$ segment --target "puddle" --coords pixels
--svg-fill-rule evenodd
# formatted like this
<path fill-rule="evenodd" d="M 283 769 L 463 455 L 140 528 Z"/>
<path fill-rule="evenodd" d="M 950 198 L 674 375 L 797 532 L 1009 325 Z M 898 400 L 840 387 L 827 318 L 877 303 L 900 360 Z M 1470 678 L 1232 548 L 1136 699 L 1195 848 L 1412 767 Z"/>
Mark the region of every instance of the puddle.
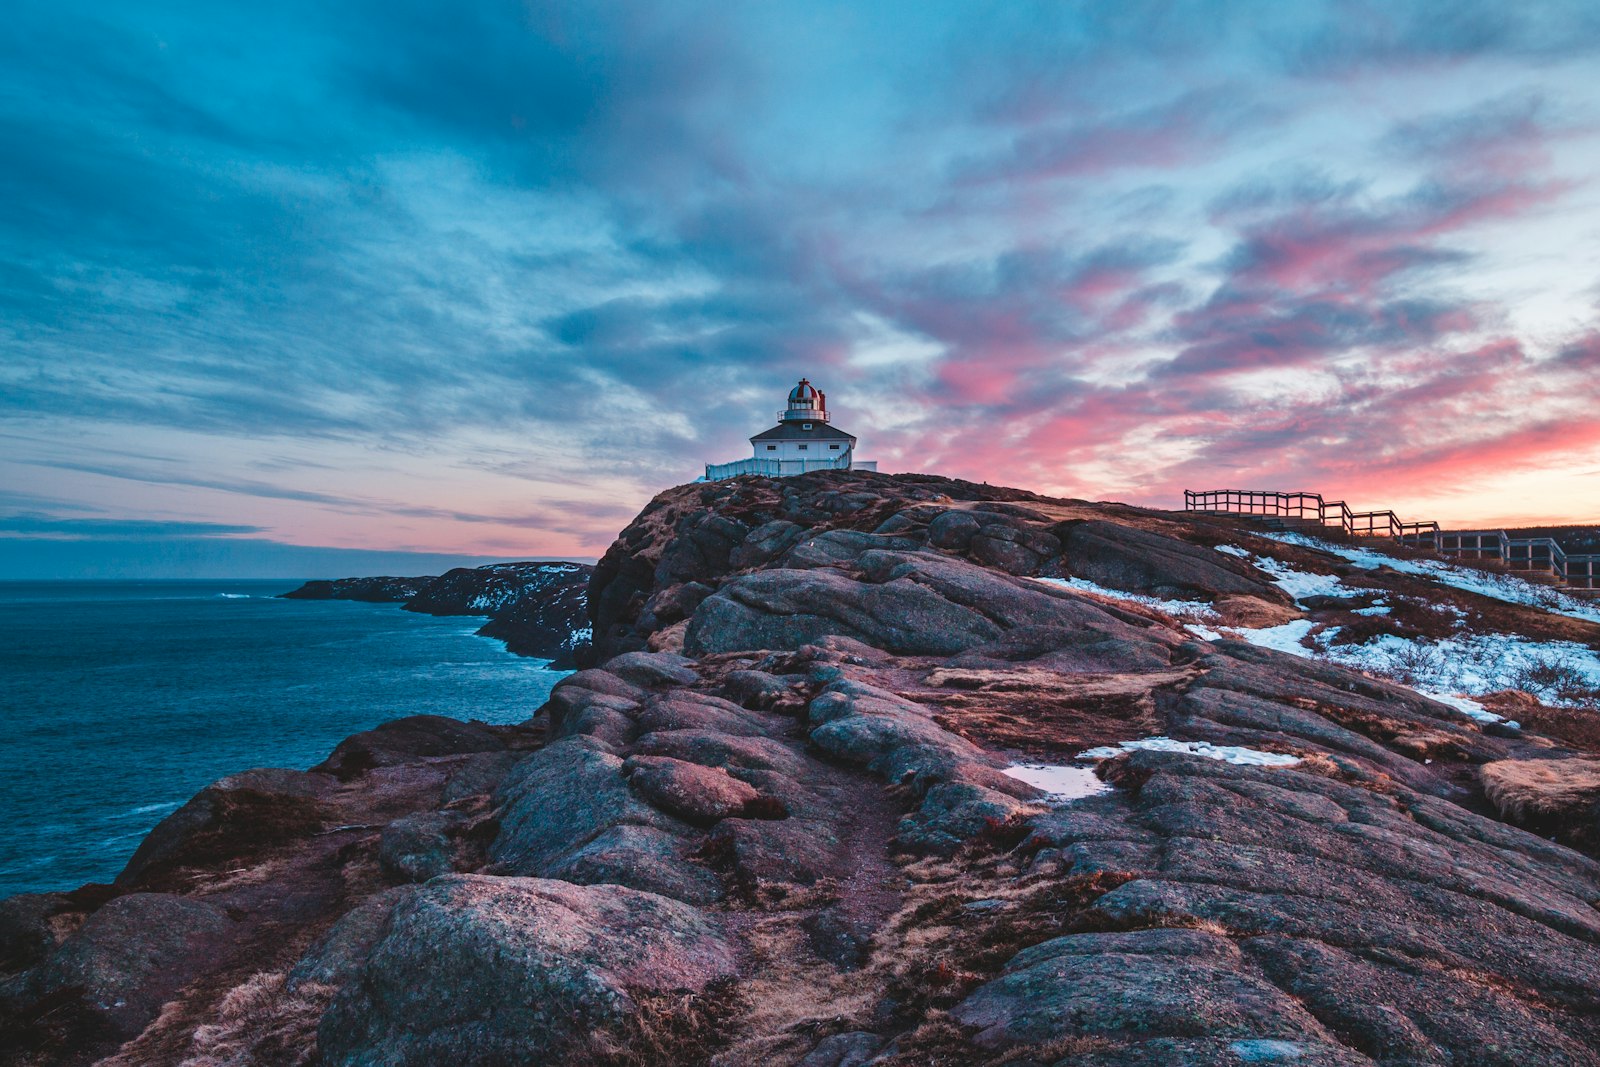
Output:
<path fill-rule="evenodd" d="M 1095 795 L 1106 791 L 1110 788 L 1108 784 L 1096 777 L 1092 768 L 1079 766 L 1028 763 L 1014 765 L 1005 769 L 1004 773 L 1044 791 L 1047 795 L 1047 802 L 1060 803 Z"/>

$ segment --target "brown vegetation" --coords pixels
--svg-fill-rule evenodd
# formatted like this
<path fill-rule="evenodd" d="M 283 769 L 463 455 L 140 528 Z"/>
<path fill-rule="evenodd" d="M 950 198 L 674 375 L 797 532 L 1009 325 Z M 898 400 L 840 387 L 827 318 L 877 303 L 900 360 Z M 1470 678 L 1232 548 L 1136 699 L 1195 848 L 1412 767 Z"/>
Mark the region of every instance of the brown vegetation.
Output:
<path fill-rule="evenodd" d="M 1553 759 L 1549 760 L 1504 760 L 1485 764 L 1479 771 L 1486 795 L 1506 818 L 1525 824 L 1593 817 L 1596 805 L 1600 800 L 1600 761 L 1584 759 Z"/>

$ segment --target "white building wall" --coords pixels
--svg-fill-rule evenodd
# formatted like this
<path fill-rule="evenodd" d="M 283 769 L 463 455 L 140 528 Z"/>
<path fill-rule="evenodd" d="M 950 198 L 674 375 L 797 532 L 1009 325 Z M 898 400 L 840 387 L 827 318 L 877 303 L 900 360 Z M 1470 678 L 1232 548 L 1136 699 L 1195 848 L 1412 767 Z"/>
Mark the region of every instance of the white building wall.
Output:
<path fill-rule="evenodd" d="M 780 461 L 819 460 L 837 461 L 851 454 L 849 442 L 836 439 L 832 441 L 824 440 L 803 441 L 785 440 L 773 442 L 754 442 L 752 455 L 757 459 L 776 459 Z"/>

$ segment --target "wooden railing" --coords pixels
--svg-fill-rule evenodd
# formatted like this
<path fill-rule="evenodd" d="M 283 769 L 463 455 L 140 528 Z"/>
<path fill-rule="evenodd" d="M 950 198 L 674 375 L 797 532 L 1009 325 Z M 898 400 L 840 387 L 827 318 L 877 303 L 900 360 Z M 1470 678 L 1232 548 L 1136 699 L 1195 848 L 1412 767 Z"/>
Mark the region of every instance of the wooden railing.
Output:
<path fill-rule="evenodd" d="M 1440 531 L 1436 522 L 1402 522 L 1393 511 L 1356 512 L 1343 501 L 1326 501 L 1320 494 L 1302 492 L 1286 493 L 1244 490 L 1213 490 L 1209 491 L 1185 491 L 1185 511 L 1255 515 L 1306 520 L 1337 528 L 1352 537 L 1403 539 L 1429 539 Z"/>
<path fill-rule="evenodd" d="M 1289 520 L 1335 529 L 1352 538 L 1383 538 L 1463 559 L 1499 562 L 1513 572 L 1548 578 L 1575 589 L 1600 589 L 1600 555 L 1569 555 L 1549 537 L 1517 539 L 1500 530 L 1442 531 L 1436 522 L 1403 522 L 1391 511 L 1354 512 L 1344 501 L 1327 501 L 1317 493 L 1240 490 L 1185 491 L 1185 510 L 1191 512 L 1253 516 L 1266 519 Z"/>

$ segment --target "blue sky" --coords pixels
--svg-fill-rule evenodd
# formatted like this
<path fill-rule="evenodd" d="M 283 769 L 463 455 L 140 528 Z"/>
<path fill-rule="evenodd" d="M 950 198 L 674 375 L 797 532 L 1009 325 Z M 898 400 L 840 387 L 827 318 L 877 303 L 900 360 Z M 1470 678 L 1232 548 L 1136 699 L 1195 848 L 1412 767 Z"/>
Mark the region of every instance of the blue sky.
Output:
<path fill-rule="evenodd" d="M 1600 8 L 1584 3 L 657 4 L 35 4 L 12 5 L 0 58 L 0 575 L 143 572 L 207 551 L 254 573 L 294 573 L 293 545 L 481 557 L 594 556 L 653 493 L 743 453 L 801 373 L 826 388 L 837 419 L 886 470 L 932 471 L 1087 497 L 1172 506 L 1186 487 L 1302 488 L 1455 523 L 1600 520 L 1600 89 Z"/>

